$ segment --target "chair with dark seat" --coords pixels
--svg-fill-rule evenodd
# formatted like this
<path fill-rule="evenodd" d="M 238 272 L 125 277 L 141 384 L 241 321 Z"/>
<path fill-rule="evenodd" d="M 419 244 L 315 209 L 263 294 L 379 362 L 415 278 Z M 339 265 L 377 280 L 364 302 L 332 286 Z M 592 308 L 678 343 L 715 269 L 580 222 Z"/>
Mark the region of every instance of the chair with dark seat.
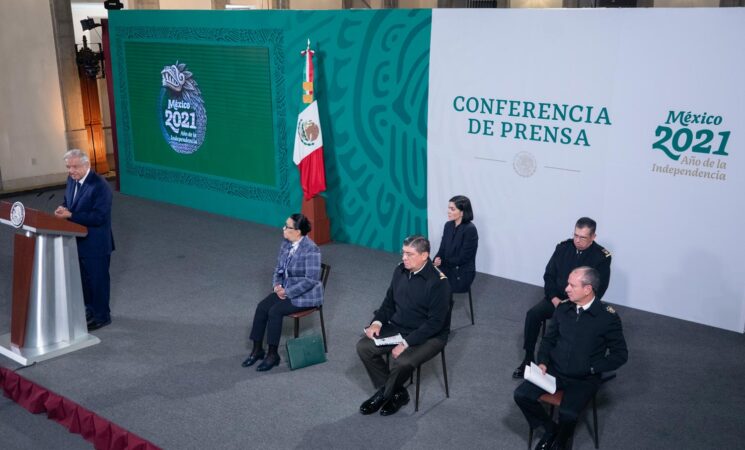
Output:
<path fill-rule="evenodd" d="M 445 355 L 445 347 L 440 351 L 442 363 L 443 374 L 444 382 L 445 386 L 446 398 L 449 398 L 449 387 L 448 382 L 446 362 Z M 418 412 L 419 402 L 420 383 L 421 369 L 421 364 L 416 369 L 416 377 L 415 412 Z"/>
<path fill-rule="evenodd" d="M 421 365 L 427 362 L 426 361 L 415 368 L 416 375 L 415 400 L 415 412 L 417 412 L 419 405 L 419 398 L 421 375 Z M 446 343 L 440 352 L 445 386 L 446 398 L 449 398 L 449 387 L 448 383 L 445 353 Z M 386 362 L 390 365 L 390 353 L 386 353 Z M 452 312 L 453 304 L 452 295 L 451 294 L 450 309 L 450 315 Z M 411 374 L 410 384 L 414 384 L 414 373 Z M 448 320 L 451 318 L 448 315 Z M 434 357 L 429 360 L 430 362 Z"/>
<path fill-rule="evenodd" d="M 445 349 L 447 345 L 447 341 L 445 345 L 440 352 L 442 364 L 443 374 L 444 381 L 445 387 L 446 398 L 449 398 L 449 387 L 448 383 L 446 362 L 445 355 Z M 415 406 L 415 412 L 418 412 L 419 400 L 420 385 L 421 371 L 421 364 L 416 367 L 416 383 Z M 450 307 L 449 309 L 447 327 L 450 328 L 450 322 L 453 306 L 454 304 L 452 295 L 451 294 L 450 303 Z M 469 290 L 469 299 L 470 297 L 470 288 Z"/>
<path fill-rule="evenodd" d="M 561 390 L 557 390 L 554 394 L 544 393 L 539 399 L 539 401 L 549 406 L 549 415 L 553 418 L 556 407 L 557 409 L 561 404 L 564 392 Z M 599 446 L 598 425 L 596 400 L 597 392 L 592 398 L 591 402 L 593 417 L 593 434 L 594 446 L 597 450 Z M 601 385 L 611 380 L 616 377 L 616 373 L 612 372 L 601 374 Z M 533 429 L 529 429 L 528 449 L 532 449 Z M 569 448 L 571 449 L 573 445 L 573 436 L 570 441 Z"/>
<path fill-rule="evenodd" d="M 458 294 L 468 294 L 468 295 L 470 314 L 472 325 L 475 325 L 474 317 L 474 313 L 472 299 L 472 295 L 471 288 L 470 286 L 467 292 L 454 292 L 453 295 Z"/>
<path fill-rule="evenodd" d="M 325 327 L 323 312 L 323 304 L 317 307 L 287 315 L 294 319 L 294 337 L 298 339 L 299 333 L 299 319 L 315 312 L 319 312 L 325 353 L 328 353 L 327 349 L 327 345 Z M 324 290 L 324 302 L 325 300 L 325 292 L 327 280 L 330 272 L 330 266 L 323 263 L 321 265 L 321 280 Z"/>

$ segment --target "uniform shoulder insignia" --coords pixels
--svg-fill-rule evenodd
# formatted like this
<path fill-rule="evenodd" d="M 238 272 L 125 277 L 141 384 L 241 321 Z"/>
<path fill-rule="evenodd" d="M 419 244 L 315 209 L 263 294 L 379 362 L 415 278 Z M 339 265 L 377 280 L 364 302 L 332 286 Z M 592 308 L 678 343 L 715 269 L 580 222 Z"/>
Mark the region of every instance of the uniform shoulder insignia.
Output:
<path fill-rule="evenodd" d="M 615 309 L 611 306 L 610 305 L 606 305 L 606 311 L 612 314 L 614 314 L 616 313 Z"/>
<path fill-rule="evenodd" d="M 602 248 L 602 252 L 606 258 L 611 257 L 611 253 L 607 250 L 608 249 Z"/>

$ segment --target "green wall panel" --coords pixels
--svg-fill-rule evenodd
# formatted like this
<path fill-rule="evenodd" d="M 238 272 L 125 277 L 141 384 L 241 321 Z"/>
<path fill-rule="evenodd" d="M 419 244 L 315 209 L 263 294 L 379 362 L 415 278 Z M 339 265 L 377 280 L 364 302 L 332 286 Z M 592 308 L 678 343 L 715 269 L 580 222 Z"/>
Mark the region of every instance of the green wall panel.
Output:
<path fill-rule="evenodd" d="M 316 92 L 323 132 L 328 191 L 322 195 L 326 196 L 333 240 L 396 252 L 406 234 L 426 232 L 426 126 L 431 12 L 427 10 L 368 10 L 364 11 L 119 11 L 110 13 L 110 21 L 122 192 L 278 226 L 289 213 L 299 210 L 302 198 L 298 172 L 292 161 L 293 132 L 301 104 L 302 55 L 308 37 L 315 51 Z M 187 64 L 202 91 L 207 117 L 206 137 L 199 150 L 189 155 L 176 154 L 161 135 L 157 109 L 161 68 L 177 61 Z"/>

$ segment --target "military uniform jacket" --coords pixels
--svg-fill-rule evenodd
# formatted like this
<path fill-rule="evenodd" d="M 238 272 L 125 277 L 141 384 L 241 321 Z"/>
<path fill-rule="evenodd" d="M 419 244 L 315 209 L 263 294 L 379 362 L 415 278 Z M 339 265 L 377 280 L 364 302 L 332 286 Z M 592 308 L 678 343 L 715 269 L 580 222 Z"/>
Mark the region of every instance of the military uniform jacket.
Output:
<path fill-rule="evenodd" d="M 596 298 L 600 300 L 608 287 L 610 276 L 611 253 L 595 242 L 579 254 L 571 238 L 558 244 L 546 267 L 544 275 L 544 298 L 549 301 L 554 297 L 564 300 L 568 298 L 565 289 L 567 285 L 569 273 L 577 267 L 588 266 L 598 270 L 602 282 L 596 293 Z"/>
<path fill-rule="evenodd" d="M 604 372 L 616 370 L 627 361 L 628 353 L 620 318 L 613 308 L 596 298 L 589 309 L 578 315 L 575 304 L 570 302 L 558 305 L 554 313 L 547 334 L 543 337 L 538 354 L 538 363 L 546 365 L 552 373 L 573 378 L 583 378 Z"/>
<path fill-rule="evenodd" d="M 384 328 L 393 328 L 396 332 L 400 332 L 410 346 L 422 344 L 431 338 L 436 337 L 446 341 L 449 333 L 451 292 L 447 278 L 433 265 L 431 261 L 427 261 L 424 267 L 418 273 L 413 274 L 400 263 L 394 270 L 393 277 L 385 298 L 381 306 L 375 314 L 374 320 L 380 321 Z"/>

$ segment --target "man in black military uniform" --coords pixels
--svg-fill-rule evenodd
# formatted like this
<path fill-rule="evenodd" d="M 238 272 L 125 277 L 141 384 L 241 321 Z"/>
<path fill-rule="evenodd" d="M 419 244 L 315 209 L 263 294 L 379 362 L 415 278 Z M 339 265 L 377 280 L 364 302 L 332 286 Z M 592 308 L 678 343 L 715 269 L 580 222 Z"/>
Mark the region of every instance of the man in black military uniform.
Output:
<path fill-rule="evenodd" d="M 543 426 L 545 433 L 535 450 L 564 449 L 573 432 L 578 416 L 598 389 L 601 373 L 616 370 L 627 361 L 628 353 L 620 318 L 612 307 L 601 302 L 594 292 L 601 287 L 599 271 L 589 267 L 581 267 L 571 271 L 566 289 L 570 302 L 563 303 L 556 308 L 546 335 L 542 340 L 538 355 L 539 369 L 556 377 L 557 389 L 564 391 L 559 411 L 559 423 L 555 424 L 538 401 L 544 390 L 528 381 L 523 382 L 514 392 L 514 398 L 528 421 L 531 429 Z"/>
<path fill-rule="evenodd" d="M 357 343 L 357 351 L 377 392 L 360 406 L 360 413 L 367 415 L 380 410 L 381 415 L 395 414 L 401 407 L 409 402 L 409 396 L 404 384 L 416 367 L 438 354 L 445 346 L 449 332 L 451 296 L 448 280 L 429 260 L 430 242 L 422 236 L 410 236 L 403 242 L 402 261 L 394 271 L 391 283 L 381 307 L 375 312 L 373 321 L 365 330 L 365 336 Z M 373 339 L 392 336 L 400 333 L 404 341 L 394 346 L 376 346 Z M 390 370 L 384 356 L 389 352 L 392 357 Z"/>
<path fill-rule="evenodd" d="M 512 374 L 513 378 L 519 379 L 523 377 L 524 367 L 534 360 L 534 352 L 542 322 L 551 318 L 557 306 L 566 300 L 567 296 L 564 290 L 569 273 L 574 269 L 581 266 L 587 266 L 595 268 L 600 273 L 600 284 L 596 291 L 597 298 L 601 299 L 609 284 L 610 275 L 611 253 L 595 242 L 596 222 L 588 217 L 582 217 L 576 222 L 573 239 L 566 240 L 558 244 L 546 267 L 544 275 L 544 298 L 529 310 L 526 315 L 524 327 L 524 345 L 525 355 L 522 362 Z"/>

